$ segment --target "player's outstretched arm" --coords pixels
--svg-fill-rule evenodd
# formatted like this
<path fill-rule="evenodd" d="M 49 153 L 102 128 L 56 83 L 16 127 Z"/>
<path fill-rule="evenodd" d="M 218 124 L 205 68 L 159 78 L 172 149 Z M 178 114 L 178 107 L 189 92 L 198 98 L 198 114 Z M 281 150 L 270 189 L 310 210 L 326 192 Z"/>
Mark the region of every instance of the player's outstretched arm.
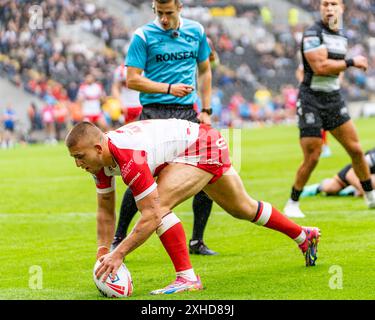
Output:
<path fill-rule="evenodd" d="M 117 251 L 124 257 L 145 242 L 152 234 L 157 228 L 161 222 L 160 202 L 158 192 L 155 188 L 155 190 L 145 197 L 137 202 L 137 207 L 141 213 L 141 217 L 137 222 L 131 232 L 123 242 L 117 247 L 115 251 Z"/>
<path fill-rule="evenodd" d="M 114 235 L 115 229 L 116 218 L 115 211 L 115 191 L 103 194 L 97 194 L 97 232 L 98 252 L 100 248 L 102 253 L 104 248 L 108 248 L 108 253 Z"/>
<path fill-rule="evenodd" d="M 155 190 L 136 203 L 141 213 L 141 217 L 136 224 L 131 232 L 119 245 L 114 251 L 103 256 L 99 259 L 101 263 L 97 269 L 95 274 L 98 279 L 104 274 L 102 281 L 104 282 L 111 273 L 114 278 L 125 256 L 145 242 L 157 228 L 161 222 L 159 198 L 157 190 Z"/>

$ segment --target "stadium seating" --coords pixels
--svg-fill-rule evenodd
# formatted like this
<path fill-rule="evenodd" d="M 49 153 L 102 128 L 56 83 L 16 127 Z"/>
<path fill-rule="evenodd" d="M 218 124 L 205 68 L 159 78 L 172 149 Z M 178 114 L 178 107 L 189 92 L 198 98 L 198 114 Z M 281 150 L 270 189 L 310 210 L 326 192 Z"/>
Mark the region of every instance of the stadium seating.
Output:
<path fill-rule="evenodd" d="M 109 95 L 113 70 L 123 59 L 133 31 L 139 26 L 135 24 L 130 28 L 123 24 L 118 17 L 111 14 L 105 9 L 83 0 L 59 1 L 46 0 L 40 3 L 44 16 L 42 29 L 29 30 L 29 14 L 30 2 L 3 0 L 0 10 L 0 76 L 7 78 L 13 83 L 42 98 L 52 87 L 58 87 L 73 102 L 79 84 L 87 72 L 92 72 L 103 85 Z M 207 34 L 211 38 L 218 53 L 221 63 L 214 71 L 213 83 L 222 93 L 220 97 L 223 108 L 228 108 L 233 95 L 239 91 L 249 105 L 255 103 L 254 95 L 261 85 L 266 86 L 272 95 L 274 109 L 278 109 L 283 86 L 290 84 L 296 87 L 297 83 L 294 72 L 300 62 L 299 53 L 299 42 L 306 23 L 297 20 L 292 23 L 287 21 L 282 25 L 275 26 L 271 16 L 277 14 L 266 7 L 266 2 L 258 1 L 256 5 L 233 1 L 229 4 L 236 9 L 224 11 L 229 6 L 227 1 L 203 1 L 184 1 L 184 16 L 199 20 L 205 26 Z M 361 53 L 370 55 L 370 69 L 366 75 L 354 69 L 349 70 L 343 83 L 344 94 L 351 101 L 369 99 L 369 92 L 375 90 L 375 22 L 374 16 L 375 8 L 370 1 L 362 0 L 348 3 L 345 24 L 349 32 L 350 54 Z M 315 1 L 309 0 L 300 1 L 289 0 L 299 10 L 307 10 L 317 17 L 317 6 Z M 142 15 L 141 6 L 148 6 L 146 1 L 129 1 L 122 1 L 134 6 L 135 14 Z M 74 36 L 66 38 L 61 30 Z M 90 34 L 93 39 L 94 46 L 90 45 Z M 239 110 L 235 115 L 240 118 Z"/>

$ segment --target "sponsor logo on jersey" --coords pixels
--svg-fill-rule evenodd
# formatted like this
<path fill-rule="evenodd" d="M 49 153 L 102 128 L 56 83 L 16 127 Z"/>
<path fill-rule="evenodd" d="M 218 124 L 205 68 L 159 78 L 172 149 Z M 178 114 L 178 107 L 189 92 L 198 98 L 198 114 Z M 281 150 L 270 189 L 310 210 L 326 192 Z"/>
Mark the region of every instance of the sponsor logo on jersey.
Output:
<path fill-rule="evenodd" d="M 314 124 L 315 122 L 315 117 L 313 113 L 306 113 L 305 115 L 306 123 L 309 124 Z"/>
<path fill-rule="evenodd" d="M 131 170 L 131 166 L 132 166 L 134 162 L 132 158 L 128 163 L 121 168 L 121 173 L 124 178 L 128 175 Z"/>
<path fill-rule="evenodd" d="M 220 162 L 212 159 L 207 159 L 206 163 L 209 165 L 212 165 L 223 166 L 223 163 Z"/>
<path fill-rule="evenodd" d="M 134 178 L 129 182 L 128 187 L 132 187 L 131 186 L 141 175 L 141 174 L 139 171 Z"/>
<path fill-rule="evenodd" d="M 171 53 L 157 54 L 156 57 L 156 62 L 162 62 L 175 61 L 191 59 L 197 59 L 198 57 L 198 53 L 195 51 L 186 51 L 184 52 L 177 52 Z"/>
<path fill-rule="evenodd" d="M 220 150 L 227 149 L 227 147 L 225 139 L 222 137 L 220 138 L 216 141 L 217 148 L 218 147 Z"/>
<path fill-rule="evenodd" d="M 341 107 L 340 114 L 343 115 L 347 115 L 348 113 L 348 108 L 347 107 L 343 107 L 342 109 Z"/>

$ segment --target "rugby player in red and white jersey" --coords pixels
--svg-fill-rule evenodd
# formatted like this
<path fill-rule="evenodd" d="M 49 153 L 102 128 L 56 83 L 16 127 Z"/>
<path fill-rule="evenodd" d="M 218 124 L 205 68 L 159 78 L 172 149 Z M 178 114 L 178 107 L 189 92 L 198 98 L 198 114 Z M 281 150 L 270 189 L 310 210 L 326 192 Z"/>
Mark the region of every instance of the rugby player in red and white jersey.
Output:
<path fill-rule="evenodd" d="M 125 123 L 129 123 L 138 120 L 140 115 L 142 111 L 142 107 L 139 98 L 139 92 L 128 88 L 126 79 L 127 67 L 122 63 L 119 67 L 117 67 L 114 73 L 114 77 L 112 87 L 112 96 L 120 101 L 122 105 Z"/>
<path fill-rule="evenodd" d="M 85 76 L 85 81 L 80 85 L 79 90 L 77 96 L 77 101 L 81 106 L 83 117 L 84 120 L 95 124 L 99 126 L 102 130 L 106 130 L 107 126 L 101 107 L 101 99 L 105 96 L 105 92 L 101 84 L 97 82 L 96 83 L 93 74 L 89 74 Z"/>
<path fill-rule="evenodd" d="M 142 244 L 156 231 L 175 268 L 176 280 L 165 288 L 152 291 L 151 294 L 166 294 L 184 291 L 202 290 L 203 286 L 201 281 L 192 268 L 186 243 L 186 237 L 180 220 L 172 211 L 175 206 L 202 190 L 220 206 L 235 218 L 247 220 L 254 223 L 283 233 L 295 241 L 303 253 L 307 266 L 315 265 L 317 246 L 320 235 L 319 228 L 302 227 L 290 220 L 266 202 L 253 200 L 247 193 L 239 176 L 231 165 L 227 144 L 218 131 L 205 124 L 194 123 L 184 120 L 171 119 L 167 120 L 146 120 L 130 124 L 105 134 L 89 122 L 81 122 L 70 131 L 65 141 L 71 156 L 75 159 L 76 165 L 94 175 L 96 183 L 98 200 L 97 221 L 98 248 L 97 257 L 101 263 L 96 272 L 97 279 L 104 275 L 103 282 L 110 274 L 115 275 L 125 256 Z M 109 250 L 115 230 L 115 175 L 121 175 L 124 182 L 131 188 L 141 216 L 130 234 L 109 254 Z M 158 176 L 157 183 L 152 177 Z"/>

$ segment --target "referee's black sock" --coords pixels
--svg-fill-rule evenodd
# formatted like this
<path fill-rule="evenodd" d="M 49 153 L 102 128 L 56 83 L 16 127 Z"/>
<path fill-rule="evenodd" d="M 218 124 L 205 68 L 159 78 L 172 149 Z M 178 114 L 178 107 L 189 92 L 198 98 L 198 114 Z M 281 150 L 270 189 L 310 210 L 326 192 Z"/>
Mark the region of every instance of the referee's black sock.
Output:
<path fill-rule="evenodd" d="M 302 190 L 299 190 L 295 189 L 295 188 L 293 185 L 290 198 L 294 201 L 297 201 L 295 202 L 299 201 L 300 196 L 302 192 Z"/>
<path fill-rule="evenodd" d="M 119 219 L 115 237 L 124 238 L 126 237 L 128 228 L 131 222 L 131 221 L 137 212 L 138 210 L 137 206 L 132 193 L 130 189 L 128 188 L 124 194 L 119 215 Z"/>
<path fill-rule="evenodd" d="M 362 187 L 365 192 L 369 192 L 373 190 L 371 179 L 367 179 L 369 180 L 361 181 L 360 182 Z"/>
<path fill-rule="evenodd" d="M 203 234 L 209 217 L 212 209 L 213 201 L 202 191 L 194 196 L 193 203 L 194 221 L 192 239 L 195 240 L 203 240 Z"/>

